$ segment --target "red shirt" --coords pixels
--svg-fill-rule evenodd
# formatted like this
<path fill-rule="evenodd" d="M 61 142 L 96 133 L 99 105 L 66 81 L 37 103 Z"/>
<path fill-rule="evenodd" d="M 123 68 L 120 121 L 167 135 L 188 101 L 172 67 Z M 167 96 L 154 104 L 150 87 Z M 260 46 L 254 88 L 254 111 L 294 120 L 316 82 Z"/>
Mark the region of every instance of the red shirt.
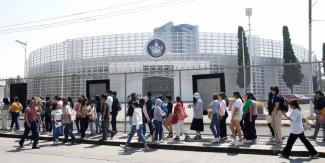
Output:
<path fill-rule="evenodd" d="M 174 124 L 178 123 L 179 119 L 178 114 L 180 113 L 182 106 L 183 108 L 182 103 L 179 102 L 175 105 L 174 110 L 173 114 L 174 112 L 171 123 Z"/>

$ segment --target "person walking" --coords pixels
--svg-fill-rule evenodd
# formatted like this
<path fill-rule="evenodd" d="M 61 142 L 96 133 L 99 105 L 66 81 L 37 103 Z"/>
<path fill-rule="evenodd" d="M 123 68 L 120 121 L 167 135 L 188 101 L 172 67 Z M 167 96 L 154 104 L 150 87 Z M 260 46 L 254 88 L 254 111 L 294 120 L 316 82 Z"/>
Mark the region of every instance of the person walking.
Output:
<path fill-rule="evenodd" d="M 95 130 L 96 134 L 102 133 L 101 132 L 101 125 L 100 121 L 101 115 L 101 103 L 100 96 L 98 95 L 95 96 L 95 101 L 96 115 L 97 115 L 95 124 L 96 128 Z"/>
<path fill-rule="evenodd" d="M 146 123 L 147 125 L 150 121 L 150 120 L 147 109 L 145 103 L 146 103 L 146 99 L 144 98 L 140 98 L 139 102 L 139 106 L 142 110 L 143 124 L 143 134 L 145 137 L 146 133 Z"/>
<path fill-rule="evenodd" d="M 153 138 L 155 134 L 154 133 L 155 131 L 153 123 L 152 125 L 152 120 L 154 116 L 152 106 L 153 108 L 154 102 L 153 98 L 152 100 L 152 96 L 151 92 L 148 92 L 146 98 L 146 107 L 148 115 L 149 115 L 150 121 L 148 121 L 148 125 L 150 133 L 151 138 Z"/>
<path fill-rule="evenodd" d="M 132 103 L 134 110 L 133 110 L 131 127 L 132 125 L 130 133 L 128 134 L 128 138 L 126 143 L 125 145 L 121 144 L 120 147 L 126 150 L 127 148 L 130 144 L 133 136 L 134 136 L 135 132 L 137 132 L 140 138 L 144 145 L 144 150 L 148 151 L 149 150 L 149 146 L 148 146 L 142 131 L 143 129 L 143 122 L 142 111 L 138 102 L 133 102 L 133 105 Z"/>
<path fill-rule="evenodd" d="M 249 144 L 254 142 L 256 135 L 254 134 L 253 117 L 254 108 L 253 103 L 253 97 L 252 93 L 248 92 L 247 92 L 244 97 L 245 101 L 243 108 L 243 123 L 245 130 L 246 134 L 247 134 L 245 138 L 247 139 L 243 142 Z"/>
<path fill-rule="evenodd" d="M 73 122 L 75 119 L 76 114 L 75 112 L 69 104 L 68 100 L 64 98 L 63 101 L 63 113 L 62 118 L 63 116 L 63 122 L 62 120 L 64 127 L 64 139 L 63 143 L 67 143 L 68 142 L 68 138 L 70 135 L 71 139 L 71 144 L 72 146 L 75 142 L 75 137 L 73 133 L 72 134 L 73 128 Z"/>
<path fill-rule="evenodd" d="M 309 138 L 313 140 L 316 140 L 318 133 L 321 127 L 323 128 L 323 142 L 325 142 L 325 98 L 323 92 L 318 90 L 319 91 L 315 91 L 314 108 L 314 112 L 316 115 L 316 120 L 314 134 L 310 137 Z"/>
<path fill-rule="evenodd" d="M 285 158 L 289 158 L 291 150 L 295 141 L 296 141 L 298 137 L 307 149 L 309 156 L 312 158 L 316 158 L 319 154 L 305 136 L 304 133 L 304 129 L 302 121 L 302 117 L 299 104 L 297 100 L 294 100 L 289 103 L 290 107 L 292 110 L 291 115 L 288 117 L 285 113 L 284 116 L 291 121 L 291 131 L 288 139 L 286 145 L 280 155 L 280 156 Z"/>
<path fill-rule="evenodd" d="M 111 119 L 111 123 L 112 129 L 116 134 L 117 132 L 117 128 L 116 126 L 117 122 L 117 118 L 118 112 L 122 110 L 122 107 L 120 103 L 118 98 L 117 97 L 117 93 L 116 91 L 112 91 L 113 102 L 112 106 L 111 117 L 112 115 Z"/>
<path fill-rule="evenodd" d="M 10 107 L 10 103 L 7 97 L 4 97 L 2 103 L 0 103 L 1 116 L 2 122 L 2 130 L 7 130 L 7 128 L 8 124 L 7 124 L 9 113 Z"/>
<path fill-rule="evenodd" d="M 51 132 L 52 130 L 51 114 L 52 110 L 52 101 L 50 97 L 51 96 L 46 96 L 45 111 L 45 128 L 46 132 Z"/>
<path fill-rule="evenodd" d="M 273 110 L 272 103 L 272 94 L 273 93 L 269 92 L 268 97 L 267 107 L 268 113 L 267 119 L 266 119 L 268 124 L 266 125 L 268 125 L 272 138 L 271 136 L 271 140 L 275 139 L 275 135 L 274 130 L 271 123 L 272 123 L 272 119 L 271 114 Z"/>
<path fill-rule="evenodd" d="M 162 100 L 161 99 L 157 99 L 154 108 L 153 106 L 154 114 L 153 122 L 155 129 L 155 135 L 153 141 L 154 142 L 161 141 L 163 138 L 163 128 L 162 124 L 164 112 L 163 111 L 161 108 L 162 104 Z"/>
<path fill-rule="evenodd" d="M 228 140 L 227 139 L 227 130 L 226 121 L 228 117 L 228 104 L 229 102 L 227 97 L 224 92 L 220 92 L 219 95 L 219 100 L 221 108 L 222 109 L 224 110 L 225 114 L 225 115 L 220 118 L 220 137 L 222 141 Z"/>
<path fill-rule="evenodd" d="M 231 108 L 232 113 L 231 120 L 230 128 L 232 132 L 232 136 L 234 140 L 233 141 L 231 144 L 237 146 L 243 145 L 243 137 L 241 128 L 240 123 L 240 122 L 242 119 L 242 111 L 243 101 L 241 96 L 239 92 L 235 92 L 234 91 L 233 96 L 235 100 L 233 104 L 232 105 L 232 110 Z M 236 139 L 237 133 L 239 141 L 237 143 Z"/>
<path fill-rule="evenodd" d="M 273 107 L 271 115 L 272 119 L 272 126 L 274 130 L 275 134 L 275 143 L 278 144 L 282 144 L 283 142 L 283 136 L 281 126 L 282 125 L 281 122 L 283 114 L 282 110 L 281 112 L 280 104 L 283 99 L 279 92 L 279 88 L 277 86 L 273 86 L 270 88 L 272 95 L 272 107 Z"/>
<path fill-rule="evenodd" d="M 77 134 L 78 134 L 82 133 L 80 131 L 82 130 L 80 129 L 81 127 L 80 128 L 81 123 L 80 125 L 81 116 L 80 112 L 81 108 L 81 104 L 83 100 L 82 96 L 81 98 L 80 96 L 77 100 L 76 104 L 75 102 L 74 109 L 76 113 L 77 113 L 75 122 L 77 130 Z"/>
<path fill-rule="evenodd" d="M 53 128 L 53 143 L 54 145 L 58 145 L 59 144 L 59 140 L 58 139 L 63 130 L 62 120 L 63 114 L 60 104 L 56 103 L 54 103 L 53 108 L 54 106 L 54 110 L 52 110 L 51 115 L 52 124 Z"/>
<path fill-rule="evenodd" d="M 24 123 L 24 127 L 25 129 L 23 134 L 19 142 L 19 145 L 20 149 L 24 148 L 24 142 L 25 140 L 28 136 L 30 131 L 32 131 L 32 141 L 33 139 L 32 149 L 39 149 L 38 145 L 39 137 L 39 125 L 37 122 L 37 121 L 39 118 L 40 114 L 38 110 L 39 110 L 35 105 L 35 100 L 27 100 L 28 106 L 25 110 L 24 117 L 25 122 Z"/>
<path fill-rule="evenodd" d="M 82 141 L 85 137 L 85 132 L 87 131 L 89 123 L 89 116 L 91 113 L 91 107 L 89 102 L 87 98 L 84 98 L 81 104 L 80 115 L 80 133 L 81 137 L 80 137 Z"/>
<path fill-rule="evenodd" d="M 208 107 L 209 113 L 211 116 L 210 130 L 211 130 L 214 136 L 214 139 L 210 141 L 213 143 L 217 143 L 220 142 L 220 120 L 221 118 L 218 112 L 220 112 L 221 106 L 220 108 L 220 104 L 218 100 L 219 98 L 219 96 L 216 92 L 213 96 L 213 100 Z"/>
<path fill-rule="evenodd" d="M 96 134 L 96 124 L 97 118 L 96 105 L 95 101 L 92 101 L 90 107 L 91 107 L 89 115 L 89 123 L 90 133 L 91 131 L 90 137 L 95 136 Z"/>
<path fill-rule="evenodd" d="M 203 117 L 203 102 L 202 102 L 200 94 L 197 91 L 193 96 L 193 106 L 192 104 L 193 110 L 193 119 L 191 124 L 190 129 L 195 131 L 196 133 L 196 137 L 195 135 L 194 140 L 198 140 L 202 139 L 201 134 L 204 130 Z"/>
<path fill-rule="evenodd" d="M 106 103 L 107 97 L 107 96 L 103 94 L 102 96 L 101 94 L 101 114 L 102 112 L 101 120 L 102 134 L 102 138 L 98 141 L 103 142 L 107 140 L 108 131 L 111 135 L 111 138 L 113 138 L 116 133 L 116 132 L 109 129 L 109 123 L 110 125 L 109 117 L 111 110 L 110 112 L 110 108 L 107 102 Z"/>
<path fill-rule="evenodd" d="M 184 108 L 183 103 L 181 97 L 176 97 L 176 100 L 177 104 L 175 105 L 173 114 L 172 121 L 171 122 L 175 129 L 176 133 L 176 137 L 174 139 L 175 141 L 179 141 L 180 139 L 180 134 L 185 134 L 184 142 L 190 140 L 190 137 L 187 132 L 184 126 L 184 121 L 188 116 L 186 112 L 185 107 Z"/>
<path fill-rule="evenodd" d="M 20 112 L 23 110 L 23 106 L 22 105 L 19 101 L 18 97 L 14 97 L 14 101 L 11 105 L 10 109 L 12 122 L 11 123 L 10 130 L 11 132 L 13 127 L 15 124 L 15 130 L 18 131 L 20 130 L 19 120 L 20 116 Z"/>
<path fill-rule="evenodd" d="M 165 118 L 163 122 L 164 127 L 165 127 L 168 132 L 168 134 L 167 138 L 173 138 L 173 130 L 171 122 L 172 118 L 173 105 L 172 101 L 172 97 L 173 96 L 170 95 L 166 96 L 167 108 L 167 114 L 166 112 Z"/>

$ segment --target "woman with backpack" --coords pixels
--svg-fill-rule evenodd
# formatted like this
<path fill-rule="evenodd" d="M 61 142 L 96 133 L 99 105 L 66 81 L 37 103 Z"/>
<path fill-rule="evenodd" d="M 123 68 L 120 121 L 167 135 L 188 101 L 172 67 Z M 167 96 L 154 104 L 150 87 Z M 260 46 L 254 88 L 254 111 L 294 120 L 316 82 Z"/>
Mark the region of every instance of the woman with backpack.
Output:
<path fill-rule="evenodd" d="M 208 107 L 208 116 L 211 120 L 210 127 L 210 129 L 214 136 L 214 139 L 210 141 L 212 142 L 210 143 L 216 143 L 220 142 L 220 120 L 223 115 L 219 115 L 222 111 L 219 100 L 219 96 L 216 92 L 214 95 L 213 93 L 213 100 Z"/>
<path fill-rule="evenodd" d="M 296 140 L 299 138 L 303 144 L 304 144 L 308 151 L 310 157 L 312 158 L 316 158 L 319 154 L 305 136 L 304 133 L 304 129 L 302 121 L 302 117 L 299 104 L 297 100 L 294 100 L 289 103 L 291 109 L 293 110 L 290 116 L 289 117 L 285 114 L 284 113 L 285 117 L 291 121 L 291 130 L 290 135 L 288 139 L 285 147 L 280 155 L 280 156 L 285 158 L 289 158 L 292 147 Z"/>
<path fill-rule="evenodd" d="M 180 139 L 180 133 L 185 134 L 185 138 L 184 141 L 188 141 L 190 138 L 190 136 L 188 135 L 186 130 L 184 126 L 184 121 L 188 116 L 186 112 L 185 107 L 183 105 L 183 101 L 182 103 L 181 97 L 176 97 L 176 101 L 177 103 L 174 109 L 172 120 L 171 122 L 175 129 L 176 133 L 176 137 L 174 139 L 175 141 L 179 141 Z"/>

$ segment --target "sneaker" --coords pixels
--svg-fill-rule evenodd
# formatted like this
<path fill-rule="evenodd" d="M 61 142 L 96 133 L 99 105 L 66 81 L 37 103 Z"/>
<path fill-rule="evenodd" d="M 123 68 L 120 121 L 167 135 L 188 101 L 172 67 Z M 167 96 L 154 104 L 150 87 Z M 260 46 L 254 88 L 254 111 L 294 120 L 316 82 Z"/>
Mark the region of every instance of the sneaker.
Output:
<path fill-rule="evenodd" d="M 53 143 L 53 145 L 57 145 L 60 144 L 58 140 L 55 140 Z"/>
<path fill-rule="evenodd" d="M 124 145 L 120 144 L 120 147 L 124 150 L 128 149 L 127 148 L 127 145 Z"/>
<path fill-rule="evenodd" d="M 40 149 L 40 147 L 38 146 L 33 146 L 32 149 Z"/>
<path fill-rule="evenodd" d="M 118 133 L 115 132 L 111 134 L 111 139 Z"/>
<path fill-rule="evenodd" d="M 237 146 L 243 146 L 244 145 L 243 141 L 239 141 L 234 145 Z"/>
<path fill-rule="evenodd" d="M 238 141 L 234 140 L 229 144 L 234 145 L 238 143 L 236 142 Z"/>
<path fill-rule="evenodd" d="M 219 143 L 220 141 L 220 139 L 218 138 L 216 138 L 212 140 L 211 143 Z"/>
<path fill-rule="evenodd" d="M 150 149 L 148 145 L 145 145 L 143 150 L 145 151 L 149 151 Z"/>
<path fill-rule="evenodd" d="M 314 136 L 309 136 L 311 137 L 307 137 L 312 140 L 316 140 L 316 137 Z"/>
<path fill-rule="evenodd" d="M 180 141 L 179 135 L 178 137 L 177 135 L 174 139 L 174 141 Z"/>
<path fill-rule="evenodd" d="M 246 144 L 251 144 L 255 141 L 251 140 L 244 140 L 243 143 Z"/>
<path fill-rule="evenodd" d="M 184 139 L 184 141 L 189 141 L 190 140 L 190 136 L 188 135 L 186 135 Z"/>
<path fill-rule="evenodd" d="M 310 156 L 311 159 L 315 159 L 318 158 L 319 154 L 320 153 L 316 153 L 316 154 Z"/>
<path fill-rule="evenodd" d="M 282 153 L 278 155 L 282 158 L 289 159 L 289 156 L 284 156 Z"/>
<path fill-rule="evenodd" d="M 199 135 L 197 135 L 192 139 L 196 140 L 200 140 L 201 138 L 201 136 Z"/>
<path fill-rule="evenodd" d="M 19 147 L 20 149 L 24 149 L 24 145 L 19 143 Z"/>
<path fill-rule="evenodd" d="M 168 139 L 173 138 L 173 133 L 169 133 L 169 135 L 167 137 Z"/>

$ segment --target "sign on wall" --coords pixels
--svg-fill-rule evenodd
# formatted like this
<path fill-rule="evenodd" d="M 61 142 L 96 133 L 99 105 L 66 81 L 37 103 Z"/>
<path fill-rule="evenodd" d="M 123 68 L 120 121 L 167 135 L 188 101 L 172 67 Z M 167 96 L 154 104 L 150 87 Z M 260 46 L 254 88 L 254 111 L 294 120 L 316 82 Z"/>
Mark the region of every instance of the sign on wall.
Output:
<path fill-rule="evenodd" d="M 150 57 L 151 55 L 151 57 L 156 59 L 161 57 L 165 54 L 166 50 L 166 46 L 164 42 L 160 39 L 154 38 L 156 39 L 150 39 L 152 40 L 148 41 L 146 48 L 147 53 L 148 53 Z"/>

